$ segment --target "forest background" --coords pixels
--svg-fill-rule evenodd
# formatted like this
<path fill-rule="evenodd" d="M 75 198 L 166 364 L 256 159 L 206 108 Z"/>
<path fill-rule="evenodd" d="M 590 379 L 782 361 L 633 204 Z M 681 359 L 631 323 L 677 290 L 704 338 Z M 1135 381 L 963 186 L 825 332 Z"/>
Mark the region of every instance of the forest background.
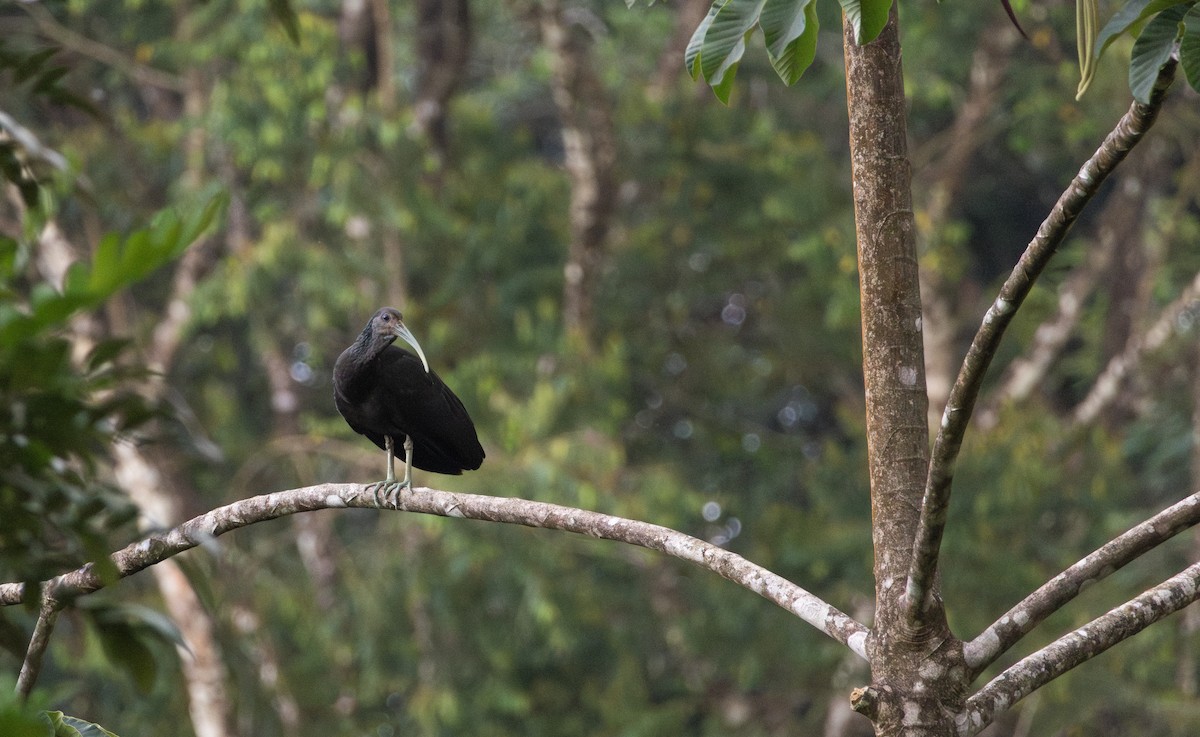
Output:
<path fill-rule="evenodd" d="M 154 3 L 71 1 L 0 8 L 5 133 L 32 141 L 40 193 L 9 187 L 0 208 L 5 298 L 16 302 L 66 278 L 72 260 L 99 261 L 107 235 L 135 233 L 166 209 L 209 215 L 165 236 L 160 215 L 149 241 L 161 267 L 66 327 L 75 354 L 100 347 L 152 372 L 138 378 L 139 399 L 162 408 L 127 441 L 88 453 L 114 488 L 91 552 L 135 539 L 122 493 L 158 528 L 244 496 L 328 481 L 376 481 L 383 457 L 332 410 L 331 363 L 380 304 L 399 305 L 435 367 L 470 408 L 489 456 L 482 470 L 457 479 L 418 474 L 418 484 L 544 500 L 661 523 L 727 547 L 869 620 L 872 563 L 855 256 L 841 48 L 830 30 L 801 86 L 785 88 L 761 54 L 744 59 L 728 108 L 683 72 L 684 46 L 708 6 L 692 0 L 628 9 L 619 3 L 309 2 L 282 16 L 259 2 Z M 524 734 L 869 734 L 869 723 L 848 713 L 847 690 L 867 679 L 860 663 L 774 606 L 700 570 L 623 546 L 480 523 L 353 511 L 304 514 L 234 535 L 83 600 L 60 621 L 34 701 L 101 723 L 119 734 Z M 1084 216 L 1012 330 L 957 473 L 958 487 L 986 489 L 956 502 L 944 547 L 943 590 L 955 630 L 978 631 L 1031 589 L 1121 530 L 1198 487 L 1200 408 L 1197 96 L 1178 84 L 1157 125 Z M 905 51 L 932 414 L 938 415 L 966 344 L 995 291 L 1059 192 L 1129 103 L 1126 40 L 1104 59 L 1088 94 L 1076 102 L 1075 5 L 1058 1 L 1018 8 L 1030 39 L 1021 39 L 1000 7 L 948 3 L 905 6 Z M 1200 615 L 1191 609 L 1050 684 L 986 734 L 1194 734 L 1200 724 L 1195 637 Z M 1195 558 L 1200 541 L 1178 539 L 1052 620 L 1058 631 L 1081 624 Z M 55 571 L 89 551 L 14 544 L 23 529 L 4 519 L 4 581 Z M 16 673 L 36 611 L 0 612 L 0 666 Z M 85 502 L 67 494 L 42 520 L 71 527 Z M 189 649 L 178 651 L 163 611 L 173 616 Z M 831 5 L 819 9 L 823 27 L 839 27 Z"/>

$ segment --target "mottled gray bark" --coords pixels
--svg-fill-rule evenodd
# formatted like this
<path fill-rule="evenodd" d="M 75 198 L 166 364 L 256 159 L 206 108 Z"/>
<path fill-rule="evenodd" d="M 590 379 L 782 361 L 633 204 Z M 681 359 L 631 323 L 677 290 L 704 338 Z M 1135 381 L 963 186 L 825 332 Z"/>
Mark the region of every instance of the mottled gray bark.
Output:
<path fill-rule="evenodd" d="M 781 606 L 865 658 L 867 629 L 855 620 L 795 584 L 727 550 L 666 527 L 610 515 L 522 499 L 454 493 L 418 487 L 401 495 L 396 510 L 560 530 L 621 542 L 656 550 L 705 568 Z M 346 508 L 377 508 L 368 486 L 353 484 L 326 484 L 263 495 L 226 505 L 126 547 L 110 556 L 120 578 L 137 573 L 227 532 L 259 522 L 307 511 Z M 46 594 L 62 601 L 93 592 L 107 585 L 90 564 L 44 583 Z M 24 602 L 25 586 L 19 583 L 0 584 L 0 607 Z"/>
<path fill-rule="evenodd" d="M 1022 698 L 1082 663 L 1130 637 L 1200 598 L 1200 562 L 1185 569 L 1173 577 L 1064 636 L 1020 661 L 1000 674 L 967 700 L 966 708 L 958 718 L 958 732 L 961 737 L 974 735 L 990 722 L 996 713 L 1009 708 Z"/>
<path fill-rule="evenodd" d="M 965 646 L 965 659 L 973 678 L 1050 615 L 1075 598 L 1085 586 L 1099 581 L 1176 535 L 1200 522 L 1200 492 L 1197 492 L 1115 538 L 1062 572 L 1019 603 Z"/>

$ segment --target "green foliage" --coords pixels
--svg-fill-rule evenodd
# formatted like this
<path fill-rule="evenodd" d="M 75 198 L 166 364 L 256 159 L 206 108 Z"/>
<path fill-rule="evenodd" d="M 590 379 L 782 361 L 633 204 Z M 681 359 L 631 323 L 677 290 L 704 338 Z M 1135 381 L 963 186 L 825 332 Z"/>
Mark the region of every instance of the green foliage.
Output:
<path fill-rule="evenodd" d="M 1130 0 L 1117 11 L 1096 37 L 1094 55 L 1097 60 L 1116 39 L 1127 33 L 1133 35 L 1135 39 L 1129 70 L 1129 85 L 1135 99 L 1147 103 L 1158 71 L 1176 51 L 1188 83 L 1194 89 L 1200 91 L 1200 7 L 1192 0 Z M 1080 96 L 1088 85 L 1081 81 Z"/>
<path fill-rule="evenodd" d="M 138 689 L 144 692 L 150 692 L 159 676 L 160 670 L 156 653 L 165 644 L 186 649 L 186 644 L 175 623 L 159 611 L 141 605 L 126 603 L 111 603 L 102 598 L 90 598 L 80 602 L 79 609 L 86 619 L 90 630 L 100 644 L 108 660 L 130 676 Z"/>
<path fill-rule="evenodd" d="M 1181 22 L 1187 10 L 1186 6 L 1176 5 L 1153 17 L 1138 36 L 1134 44 L 1129 71 L 1129 84 L 1135 99 L 1144 103 L 1149 101 L 1150 94 L 1159 71 L 1168 60 L 1174 51 L 1181 31 Z"/>
<path fill-rule="evenodd" d="M 53 729 L 53 737 L 119 737 L 116 734 L 94 723 L 64 714 L 60 711 L 48 711 L 45 715 Z"/>
<path fill-rule="evenodd" d="M 12 41 L 0 38 L 0 75 L 10 74 L 12 86 L 27 98 L 37 98 L 56 105 L 70 106 L 91 112 L 95 109 L 90 103 L 67 88 L 62 81 L 71 69 L 67 65 L 51 63 L 60 50 L 53 46 L 40 47 L 34 46 L 22 47 L 18 44 L 9 45 Z"/>
<path fill-rule="evenodd" d="M 721 56 L 694 34 L 687 71 L 744 86 L 747 104 L 724 109 L 680 84 L 647 90 L 677 14 L 661 4 L 627 13 L 618 3 L 584 2 L 596 68 L 613 91 L 621 197 L 597 298 L 597 345 L 587 354 L 563 337 L 560 310 L 569 188 L 544 54 L 536 53 L 536 29 L 508 4 L 473 3 L 471 61 L 448 111 L 448 151 L 435 155 L 411 126 L 420 78 L 412 4 L 393 4 L 394 104 L 386 112 L 362 72 L 371 50 L 339 37 L 340 2 L 297 5 L 298 44 L 261 0 L 217 0 L 176 8 L 123 0 L 90 0 L 54 7 L 60 22 L 155 68 L 194 75 L 199 104 L 182 111 L 175 97 L 84 59 L 65 77 L 98 94 L 108 125 L 2 101 L 91 184 L 93 210 L 65 202 L 55 216 L 79 230 L 127 232 L 179 197 L 181 172 L 232 194 L 226 249 L 192 296 L 184 343 L 165 380 L 180 414 L 157 437 L 196 510 L 261 492 L 327 481 L 377 481 L 383 455 L 348 429 L 331 407 L 329 373 L 335 358 L 380 303 L 398 299 L 436 369 L 465 400 L 489 454 L 482 470 L 462 477 L 418 476 L 418 484 L 573 504 L 665 524 L 726 546 L 855 612 L 873 587 L 860 369 L 861 347 L 842 72 L 835 45 L 812 57 L 818 18 L 835 28 L 839 5 L 810 2 L 722 4 Z M 256 526 L 187 557 L 188 572 L 214 620 L 240 730 L 257 735 L 522 735 L 677 733 L 753 737 L 820 733 L 830 699 L 844 696 L 839 648 L 776 607 L 720 579 L 655 555 L 593 540 L 479 523 L 352 511 Z M 1005 413 L 995 434 L 968 436 L 943 571 L 956 632 L 969 637 L 1045 578 L 1180 491 L 1189 425 L 1180 381 L 1161 382 L 1168 401 L 1126 431 L 1072 436 L 1057 414 L 1086 388 L 1105 357 L 1102 304 L 1046 383 L 1046 401 Z M 960 191 L 922 264 L 962 289 L 962 312 L 983 315 L 994 279 L 1009 268 L 1061 186 L 1128 102 L 1122 77 L 1099 65 L 1091 96 L 1077 106 L 1063 101 L 1075 82 L 1071 53 L 1074 7 L 1033 5 L 1032 43 L 1014 51 Z M 177 734 L 188 713 L 169 631 L 110 603 L 63 617 L 41 683 L 62 707 L 130 734 Z M 970 88 L 967 54 L 1003 19 L 1000 6 L 906 5 L 904 45 L 920 221 L 928 216 L 922 196 Z M 1186 736 L 1186 718 L 1163 718 L 1176 665 L 1169 628 L 1099 662 L 1103 678 L 1077 691 L 1048 691 L 1031 729 L 1105 734 L 1149 723 Z M 1072 626 L 1170 565 L 1151 560 L 1133 578 L 1113 580 L 1047 630 Z M 168 292 L 163 273 L 151 271 L 127 302 L 140 336 L 154 328 Z M 1054 284 L 1038 290 L 997 367 L 1017 353 L 1056 302 Z M 28 254 L 15 245 L 0 254 L 10 290 L 27 302 Z M 290 373 L 294 413 L 279 412 L 264 368 L 273 357 Z M 139 575 L 112 590 L 123 604 L 161 606 L 151 580 Z M 1167 300 L 1196 266 L 1163 244 L 1171 268 L 1160 289 Z M 137 241 L 106 241 L 105 258 L 135 269 Z M 1062 254 L 1070 266 L 1084 259 L 1090 222 Z M 887 5 L 857 9 L 866 31 L 886 21 Z M 760 28 L 769 59 L 740 52 Z M 1185 119 L 1163 141 L 1195 139 Z M 784 92 L 772 77 L 793 81 L 804 70 L 805 84 Z"/>
<path fill-rule="evenodd" d="M 795 84 L 815 59 L 818 22 L 814 0 L 717 0 L 691 37 L 685 52 L 685 66 L 694 80 L 702 76 L 723 103 L 728 103 L 735 75 L 746 48 L 746 44 L 756 27 L 762 30 L 769 59 L 780 78 L 788 85 Z M 867 25 L 856 24 L 856 34 L 867 41 L 873 39 L 886 23 L 888 7 L 877 0 L 864 9 L 853 1 L 853 17 L 860 20 L 866 16 Z M 883 23 L 875 27 L 879 7 L 882 7 Z"/>
<path fill-rule="evenodd" d="M 19 703 L 15 693 L 15 677 L 7 674 L 0 675 L 0 733 L 10 737 L 47 737 L 50 728 L 44 716 L 40 713 L 37 705 Z"/>
<path fill-rule="evenodd" d="M 892 0 L 838 0 L 852 26 L 856 43 L 861 45 L 869 43 L 874 40 L 886 25 L 892 5 Z"/>
<path fill-rule="evenodd" d="M 27 253 L 12 241 L 0 242 L 4 258 L 3 289 L 7 298 L 0 305 L 0 403 L 6 408 L 0 415 L 0 517 L 6 521 L 0 544 L 0 574 L 33 584 L 91 559 L 104 566 L 113 532 L 127 525 L 136 512 L 120 491 L 97 480 L 97 460 L 105 456 L 109 445 L 148 419 L 154 410 L 132 388 L 130 381 L 145 374 L 121 361 L 128 342 L 118 340 L 100 341 L 78 362 L 72 357 L 72 342 L 60 334 L 66 322 L 77 312 L 94 307 L 173 259 L 211 224 L 223 200 L 217 196 L 193 216 L 182 218 L 171 212 L 161 213 L 150 227 L 122 239 L 112 234 L 104 239 L 90 263 L 77 262 L 68 271 L 61 291 L 39 281 L 26 286 L 17 276 L 23 272 Z"/>

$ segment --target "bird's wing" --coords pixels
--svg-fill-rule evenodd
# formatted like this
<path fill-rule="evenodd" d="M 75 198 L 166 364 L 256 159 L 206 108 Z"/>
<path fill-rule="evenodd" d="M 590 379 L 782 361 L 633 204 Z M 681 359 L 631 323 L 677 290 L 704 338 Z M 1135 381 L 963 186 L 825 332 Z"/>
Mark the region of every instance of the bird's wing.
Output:
<path fill-rule="evenodd" d="M 393 423 L 394 431 L 412 437 L 414 444 L 414 465 L 425 470 L 451 474 L 478 468 L 484 459 L 484 452 L 479 442 L 473 422 L 461 401 L 435 373 L 426 371 L 417 356 L 393 345 L 379 356 L 377 366 L 383 395 L 379 399 Z"/>

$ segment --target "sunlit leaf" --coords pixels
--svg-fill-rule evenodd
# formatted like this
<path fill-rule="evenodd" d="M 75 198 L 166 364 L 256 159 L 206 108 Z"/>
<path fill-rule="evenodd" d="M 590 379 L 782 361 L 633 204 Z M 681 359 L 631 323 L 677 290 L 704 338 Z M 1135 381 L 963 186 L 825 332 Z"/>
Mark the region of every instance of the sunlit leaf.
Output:
<path fill-rule="evenodd" d="M 119 737 L 116 734 L 94 723 L 64 714 L 60 711 L 48 711 L 43 713 L 53 728 L 53 737 Z"/>
<path fill-rule="evenodd" d="M 1136 40 L 1132 52 L 1129 71 L 1129 82 L 1134 98 L 1140 102 L 1147 103 L 1159 72 L 1170 56 L 1180 35 L 1182 21 L 1187 11 L 1186 6 L 1174 6 L 1164 11 L 1150 21 Z"/>

